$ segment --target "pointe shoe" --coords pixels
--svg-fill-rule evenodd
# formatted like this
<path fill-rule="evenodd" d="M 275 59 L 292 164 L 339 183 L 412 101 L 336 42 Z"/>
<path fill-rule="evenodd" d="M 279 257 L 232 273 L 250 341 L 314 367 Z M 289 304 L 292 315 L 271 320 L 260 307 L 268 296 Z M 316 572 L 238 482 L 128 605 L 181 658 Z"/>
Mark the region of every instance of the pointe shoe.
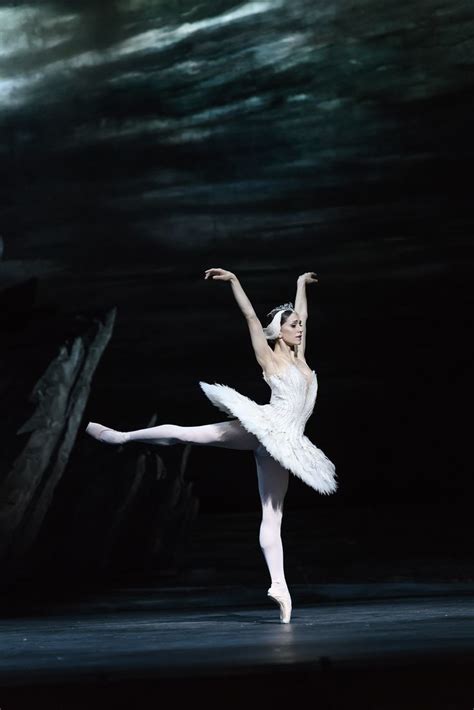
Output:
<path fill-rule="evenodd" d="M 128 439 L 127 433 L 108 428 L 94 422 L 89 422 L 86 432 L 99 441 L 110 444 L 124 444 Z"/>
<path fill-rule="evenodd" d="M 290 623 L 292 608 L 292 604 L 291 597 L 287 588 L 279 588 L 278 586 L 272 587 L 267 591 L 267 596 L 274 600 L 280 606 L 280 621 L 285 624 Z"/>

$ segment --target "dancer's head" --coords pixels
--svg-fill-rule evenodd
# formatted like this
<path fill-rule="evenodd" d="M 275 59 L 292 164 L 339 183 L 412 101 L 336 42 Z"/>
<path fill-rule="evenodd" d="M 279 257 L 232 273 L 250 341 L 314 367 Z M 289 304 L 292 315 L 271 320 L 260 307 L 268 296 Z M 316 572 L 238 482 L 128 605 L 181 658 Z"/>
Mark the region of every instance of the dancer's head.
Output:
<path fill-rule="evenodd" d="M 302 326 L 299 314 L 295 311 L 292 303 L 289 302 L 277 307 L 268 313 L 269 321 L 268 325 L 264 328 L 264 332 L 271 345 L 275 345 L 278 341 L 286 343 L 287 346 L 292 347 L 301 343 L 302 335 Z"/>

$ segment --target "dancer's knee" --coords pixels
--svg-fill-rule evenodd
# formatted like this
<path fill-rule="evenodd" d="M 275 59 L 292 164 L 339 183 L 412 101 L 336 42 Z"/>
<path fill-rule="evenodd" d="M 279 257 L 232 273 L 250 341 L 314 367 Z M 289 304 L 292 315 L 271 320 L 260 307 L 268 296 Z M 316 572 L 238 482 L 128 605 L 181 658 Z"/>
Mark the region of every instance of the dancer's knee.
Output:
<path fill-rule="evenodd" d="M 262 549 L 268 548 L 280 542 L 281 536 L 281 518 L 276 517 L 272 519 L 263 519 L 260 527 L 259 542 Z"/>
<path fill-rule="evenodd" d="M 176 436 L 184 443 L 190 443 L 198 445 L 220 445 L 224 440 L 225 431 L 217 424 L 208 424 L 210 425 L 190 426 L 192 427 L 180 426 L 176 426 Z"/>

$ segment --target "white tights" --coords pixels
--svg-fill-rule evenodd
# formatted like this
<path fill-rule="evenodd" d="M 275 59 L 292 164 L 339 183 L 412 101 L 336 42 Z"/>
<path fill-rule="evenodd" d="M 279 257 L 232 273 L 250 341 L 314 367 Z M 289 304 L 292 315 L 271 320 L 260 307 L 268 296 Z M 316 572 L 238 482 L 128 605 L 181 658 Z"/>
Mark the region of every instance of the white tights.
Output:
<path fill-rule="evenodd" d="M 253 450 L 255 458 L 258 480 L 258 486 L 262 507 L 262 519 L 260 529 L 259 542 L 269 571 L 272 587 L 286 589 L 281 529 L 284 499 L 287 491 L 289 476 L 288 470 L 271 457 L 261 445 L 257 437 L 247 431 L 238 420 L 233 420 L 198 426 L 183 426 L 166 424 L 128 432 L 124 432 L 127 441 L 133 440 L 166 445 L 178 443 L 188 443 L 243 450 Z"/>

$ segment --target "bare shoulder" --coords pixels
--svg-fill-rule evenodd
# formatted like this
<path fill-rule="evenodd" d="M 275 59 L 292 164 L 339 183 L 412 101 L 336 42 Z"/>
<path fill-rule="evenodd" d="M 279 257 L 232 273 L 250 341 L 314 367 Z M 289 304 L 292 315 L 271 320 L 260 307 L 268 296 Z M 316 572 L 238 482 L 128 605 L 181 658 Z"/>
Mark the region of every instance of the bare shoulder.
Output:
<path fill-rule="evenodd" d="M 304 374 L 308 377 L 311 377 L 313 372 L 303 355 L 298 354 L 295 359 L 295 363 L 296 365 L 301 371 Z"/>
<path fill-rule="evenodd" d="M 288 360 L 280 358 L 277 356 L 274 355 L 266 357 L 262 366 L 263 374 L 267 377 L 280 374 L 288 367 Z M 298 355 L 293 359 L 294 364 L 304 373 L 310 376 L 312 372 L 303 356 Z"/>

